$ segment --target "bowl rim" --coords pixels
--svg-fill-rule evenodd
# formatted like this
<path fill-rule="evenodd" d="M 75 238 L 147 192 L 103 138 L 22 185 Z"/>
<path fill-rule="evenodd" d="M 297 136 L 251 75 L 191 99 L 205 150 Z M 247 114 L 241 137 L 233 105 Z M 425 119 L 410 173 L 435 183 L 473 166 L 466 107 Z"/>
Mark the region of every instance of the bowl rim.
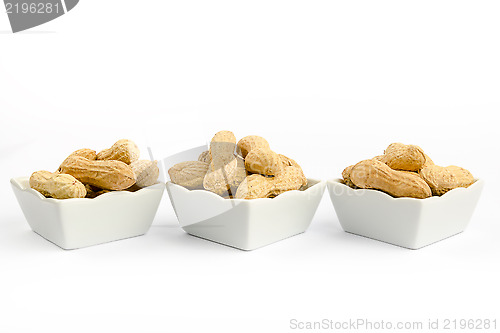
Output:
<path fill-rule="evenodd" d="M 382 191 L 374 189 L 354 189 L 343 183 L 341 178 L 334 178 L 326 180 L 327 186 L 335 185 L 339 185 L 343 186 L 354 193 L 362 194 L 367 193 L 373 193 L 373 195 L 379 195 L 383 198 L 396 201 L 403 201 L 424 202 L 428 202 L 434 200 L 442 200 L 449 197 L 465 191 L 470 191 L 470 189 L 478 187 L 482 187 L 484 184 L 484 180 L 481 178 L 474 178 L 474 183 L 467 187 L 459 187 L 451 190 L 440 196 L 432 196 L 424 199 L 408 197 L 394 197 Z"/>
<path fill-rule="evenodd" d="M 17 189 L 17 190 L 32 194 L 42 201 L 48 202 L 56 204 L 74 203 L 78 202 L 85 203 L 97 202 L 101 200 L 106 199 L 110 197 L 127 196 L 133 196 L 142 195 L 146 190 L 157 189 L 164 189 L 164 183 L 158 182 L 152 185 L 145 187 L 139 189 L 135 191 L 125 191 L 127 190 L 112 191 L 102 194 L 94 198 L 74 198 L 62 199 L 50 198 L 46 197 L 42 194 L 36 190 L 29 187 L 25 187 L 19 182 L 29 181 L 29 177 L 15 177 L 10 179 L 11 185 Z"/>
<path fill-rule="evenodd" d="M 166 182 L 167 190 L 170 185 L 180 190 L 185 193 L 191 193 L 189 192 L 200 193 L 206 193 L 207 197 L 213 200 L 218 200 L 221 202 L 242 203 L 243 202 L 266 202 L 281 200 L 286 200 L 287 197 L 297 195 L 309 195 L 314 190 L 315 191 L 322 186 L 326 186 L 326 181 L 320 179 L 312 178 L 307 178 L 308 182 L 311 181 L 317 182 L 316 183 L 304 190 L 293 190 L 287 191 L 273 198 L 267 198 L 245 199 L 236 199 L 224 198 L 210 191 L 202 189 L 195 189 L 191 190 L 184 187 L 180 185 L 174 183 L 170 180 Z"/>

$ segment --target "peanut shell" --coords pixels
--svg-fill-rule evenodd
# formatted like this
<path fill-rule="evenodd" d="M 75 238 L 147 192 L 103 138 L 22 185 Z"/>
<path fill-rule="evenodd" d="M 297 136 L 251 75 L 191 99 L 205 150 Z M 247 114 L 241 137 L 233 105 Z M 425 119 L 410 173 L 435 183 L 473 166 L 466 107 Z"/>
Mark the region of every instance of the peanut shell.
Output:
<path fill-rule="evenodd" d="M 342 171 L 342 173 L 343 183 L 348 186 L 352 188 L 357 188 L 351 180 L 350 175 L 351 172 L 354 165 L 352 165 L 347 167 Z"/>
<path fill-rule="evenodd" d="M 246 171 L 242 160 L 234 156 L 233 160 L 222 168 L 216 169 L 218 170 L 208 172 L 205 176 L 203 183 L 204 188 L 219 195 L 224 196 L 227 194 L 231 194 L 231 188 L 236 188 L 243 180 L 246 176 Z"/>
<path fill-rule="evenodd" d="M 451 166 L 443 167 L 435 165 L 429 165 L 420 170 L 419 174 L 431 189 L 434 195 L 441 195 L 453 189 L 460 187 L 467 187 L 473 184 L 475 180 L 472 174 L 466 169 L 456 166 Z"/>
<path fill-rule="evenodd" d="M 137 145 L 133 141 L 126 139 L 122 139 L 115 142 L 111 148 L 105 149 L 101 151 L 97 154 L 97 160 L 115 160 L 123 162 L 127 164 L 133 163 L 138 160 L 140 155 L 140 151 Z"/>
<path fill-rule="evenodd" d="M 273 176 L 281 172 L 282 167 L 283 163 L 282 158 L 276 153 L 267 148 L 254 148 L 246 155 L 245 162 L 245 167 L 248 172 L 260 174 L 268 176 Z"/>
<path fill-rule="evenodd" d="M 362 161 L 354 165 L 350 173 L 350 179 L 355 186 L 365 189 L 377 189 L 396 197 L 426 198 L 432 196 L 431 190 L 427 183 L 415 173 L 406 172 L 395 170 L 383 163 L 373 159 Z"/>
<path fill-rule="evenodd" d="M 183 186 L 189 189 L 203 189 L 203 181 L 209 167 L 209 164 L 204 162 L 198 161 L 185 161 L 187 162 L 182 162 L 175 165 L 168 170 L 168 173 L 172 182 L 179 185 Z"/>
<path fill-rule="evenodd" d="M 32 174 L 29 180 L 30 187 L 38 191 L 45 196 L 57 199 L 80 198 L 84 198 L 86 194 L 85 186 L 73 176 L 66 174 L 53 173 L 48 171 L 37 171 Z"/>
<path fill-rule="evenodd" d="M 210 143 L 210 150 L 209 150 L 211 159 L 210 166 L 210 170 L 214 171 L 220 168 L 222 168 L 227 164 L 231 162 L 235 157 L 234 153 L 236 145 L 236 139 L 233 133 L 229 131 L 220 131 L 215 134 Z"/>
<path fill-rule="evenodd" d="M 223 196 L 228 193 L 231 194 L 231 187 L 237 186 L 239 184 L 246 173 L 241 168 L 241 162 L 239 162 L 235 154 L 236 143 L 236 139 L 233 133 L 229 131 L 220 131 L 214 135 L 210 144 L 210 156 L 211 160 L 209 169 L 203 181 L 203 187 L 208 190 Z"/>
<path fill-rule="evenodd" d="M 86 158 L 90 160 L 95 160 L 97 157 L 96 151 L 91 149 L 85 148 L 74 151 L 67 157 L 72 156 L 80 156 Z M 60 172 L 60 168 L 59 167 L 58 172 Z"/>
<path fill-rule="evenodd" d="M 391 143 L 386 149 L 383 156 L 381 157 L 381 161 L 388 165 L 390 167 L 395 170 L 418 171 L 422 168 L 426 160 L 425 155 L 423 151 L 420 147 L 413 145 L 407 145 L 400 143 Z"/>
<path fill-rule="evenodd" d="M 304 175 L 301 169 L 291 166 L 282 169 L 284 170 L 275 177 L 268 177 L 258 174 L 253 174 L 246 177 L 245 180 L 241 183 L 236 192 L 235 198 L 240 199 L 248 199 L 267 198 L 274 197 L 289 190 L 299 190 L 303 185 L 307 184 L 307 180 Z"/>
<path fill-rule="evenodd" d="M 278 154 L 281 160 L 282 164 L 282 166 L 286 167 L 287 166 L 292 166 L 300 168 L 300 165 L 294 160 L 284 155 L 280 154 Z"/>
<path fill-rule="evenodd" d="M 159 175 L 159 169 L 157 165 L 157 161 L 143 160 L 139 160 L 130 164 L 131 167 L 135 175 L 136 179 L 136 185 L 140 187 L 145 187 L 150 186 L 156 183 L 158 179 Z"/>
<path fill-rule="evenodd" d="M 245 137 L 240 140 L 239 141 L 237 145 L 241 154 L 243 158 L 246 158 L 247 154 L 253 149 L 260 148 L 270 149 L 269 142 L 268 144 L 267 140 L 262 137 L 254 135 L 250 135 Z"/>
<path fill-rule="evenodd" d="M 92 161 L 79 156 L 69 156 L 61 165 L 61 173 L 70 174 L 83 183 L 87 184 L 108 190 L 123 190 L 131 186 L 135 183 L 135 175 L 131 167 L 125 163 L 117 160 L 98 160 Z"/>
<path fill-rule="evenodd" d="M 435 164 L 431 158 L 426 154 L 424 154 L 426 160 L 422 168 L 422 169 L 428 166 L 432 166 L 435 165 Z"/>
<path fill-rule="evenodd" d="M 211 161 L 210 153 L 208 150 L 201 153 L 198 158 L 198 161 L 201 161 L 206 163 L 210 163 Z"/>

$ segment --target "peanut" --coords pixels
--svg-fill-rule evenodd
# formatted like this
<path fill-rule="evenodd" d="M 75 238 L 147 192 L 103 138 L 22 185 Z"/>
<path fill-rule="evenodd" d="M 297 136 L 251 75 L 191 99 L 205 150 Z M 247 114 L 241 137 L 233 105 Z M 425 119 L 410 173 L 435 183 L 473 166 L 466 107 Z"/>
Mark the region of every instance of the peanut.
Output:
<path fill-rule="evenodd" d="M 343 183 L 349 187 L 357 189 L 358 187 L 351 181 L 350 174 L 354 165 L 351 165 L 347 167 L 342 171 L 342 175 Z M 383 162 L 384 155 L 380 155 L 373 157 L 373 159 L 379 161 Z"/>
<path fill-rule="evenodd" d="M 389 145 L 380 159 L 383 162 L 393 169 L 395 170 L 418 171 L 422 168 L 426 160 L 425 155 L 423 151 L 420 147 L 413 145 L 407 145 L 400 143 L 393 143 Z M 376 157 L 377 160 L 379 157 Z"/>
<path fill-rule="evenodd" d="M 301 168 L 297 162 L 284 155 L 278 154 L 271 150 L 266 140 L 260 137 L 251 136 L 247 138 L 247 142 L 243 141 L 246 152 L 245 165 L 247 172 L 268 176 L 273 176 L 281 182 L 287 177 L 287 173 L 283 174 L 287 169 L 289 167 L 294 167 L 294 171 L 298 178 L 303 180 L 303 182 L 299 187 L 306 185 L 307 181 Z M 266 197 L 273 197 L 283 192 L 277 191 L 268 193 Z M 256 177 L 254 177 L 249 180 L 256 179 L 260 179 Z M 248 144 L 249 141 L 252 144 Z"/>
<path fill-rule="evenodd" d="M 207 163 L 211 163 L 211 160 L 210 153 L 208 150 L 201 153 L 198 158 L 198 161 L 201 161 Z"/>
<path fill-rule="evenodd" d="M 96 151 L 95 151 L 91 149 L 90 149 L 85 148 L 74 151 L 67 157 L 72 156 L 80 156 L 86 158 L 90 160 L 95 160 L 97 156 Z M 61 169 L 59 166 L 58 172 L 60 172 L 60 168 Z"/>
<path fill-rule="evenodd" d="M 220 131 L 213 136 L 210 145 L 210 154 L 211 160 L 209 169 L 203 181 L 203 187 L 207 190 L 211 191 L 219 195 L 224 195 L 230 192 L 232 188 L 237 187 L 246 176 L 246 172 L 244 168 L 241 168 L 241 164 L 234 153 L 236 145 L 236 139 L 233 133 L 229 131 Z"/>
<path fill-rule="evenodd" d="M 351 172 L 354 166 L 355 165 L 352 165 L 345 168 L 342 173 L 342 176 L 344 184 L 352 188 L 356 188 L 350 177 Z"/>
<path fill-rule="evenodd" d="M 243 138 L 239 141 L 237 145 L 240 151 L 243 158 L 246 158 L 247 154 L 252 150 L 257 148 L 261 148 L 270 149 L 269 143 L 262 137 L 254 135 L 250 135 Z"/>
<path fill-rule="evenodd" d="M 268 141 L 262 137 L 254 135 L 243 137 L 238 143 L 238 147 L 245 160 L 245 167 L 248 172 L 260 174 L 267 176 L 274 176 L 281 172 L 282 169 L 287 166 L 294 166 L 300 168 L 300 166 L 292 159 L 280 154 L 278 154 L 271 150 Z"/>
<path fill-rule="evenodd" d="M 387 193 L 395 197 L 401 197 L 424 198 L 430 197 L 432 194 L 431 190 L 427 183 L 415 173 L 394 170 L 387 165 L 374 159 L 362 161 L 353 166 L 350 175 L 350 179 L 355 186 L 365 189 L 376 189 Z"/>
<path fill-rule="evenodd" d="M 29 180 L 30 187 L 36 190 L 45 196 L 58 199 L 79 198 L 84 198 L 86 195 L 86 190 L 84 185 L 73 176 L 66 174 L 53 173 L 48 171 L 37 171 L 32 174 Z"/>
<path fill-rule="evenodd" d="M 229 194 L 232 199 L 236 193 L 238 187 L 241 183 L 249 174 L 246 169 L 245 166 L 245 161 L 241 156 L 237 155 L 236 157 L 237 163 L 237 168 L 234 181 L 231 185 L 229 190 Z"/>
<path fill-rule="evenodd" d="M 260 174 L 268 176 L 273 176 L 280 173 L 283 165 L 283 161 L 281 157 L 276 153 L 272 151 L 268 148 L 254 148 L 246 155 L 245 162 L 245 167 L 248 172 Z"/>
<path fill-rule="evenodd" d="M 430 187 L 434 195 L 441 195 L 453 189 L 460 187 L 467 187 L 475 182 L 473 175 L 466 169 L 456 166 L 451 166 L 443 167 L 435 165 L 428 165 L 418 172 L 422 178 Z"/>
<path fill-rule="evenodd" d="M 115 160 L 123 162 L 129 164 L 138 160 L 139 159 L 140 151 L 136 144 L 133 141 L 125 139 L 120 139 L 109 148 L 101 151 L 97 154 L 97 160 Z"/>
<path fill-rule="evenodd" d="M 74 151 L 68 156 L 80 156 L 86 158 L 90 160 L 95 160 L 97 157 L 96 151 L 91 149 L 85 148 Z"/>
<path fill-rule="evenodd" d="M 189 189 L 203 189 L 203 181 L 209 167 L 209 164 L 204 162 L 198 161 L 188 161 L 186 162 L 182 162 L 175 165 L 168 170 L 168 173 L 172 182 L 179 185 L 183 186 Z"/>
<path fill-rule="evenodd" d="M 247 174 L 244 165 L 243 160 L 239 158 L 236 158 L 222 168 L 213 171 L 206 174 L 203 182 L 203 187 L 208 190 L 222 196 L 229 195 L 233 194 L 233 192 L 245 178 Z"/>
<path fill-rule="evenodd" d="M 287 167 L 290 166 L 292 166 L 298 168 L 306 180 L 303 184 L 302 186 L 306 186 L 307 184 L 307 179 L 304 174 L 301 167 L 300 166 L 296 161 L 284 155 L 280 154 L 279 154 L 282 164 L 282 170 Z"/>
<path fill-rule="evenodd" d="M 136 185 L 140 187 L 145 187 L 150 186 L 156 183 L 158 179 L 159 175 L 159 169 L 157 165 L 157 161 L 143 160 L 139 160 L 130 164 L 130 168 L 131 167 L 135 175 L 136 181 Z"/>
<path fill-rule="evenodd" d="M 61 173 L 70 174 L 83 183 L 87 184 L 108 190 L 122 190 L 132 186 L 135 182 L 135 175 L 131 167 L 125 163 L 117 160 L 98 160 L 92 161 L 80 156 L 69 156 L 61 165 Z"/>
<path fill-rule="evenodd" d="M 426 159 L 424 164 L 422 168 L 422 169 L 428 166 L 432 166 L 435 165 L 433 161 L 428 155 L 424 153 L 425 159 Z"/>
<path fill-rule="evenodd" d="M 286 167 L 287 166 L 294 166 L 300 168 L 299 164 L 294 160 L 284 155 L 280 154 L 278 154 L 281 160 L 282 164 L 282 166 Z"/>
<path fill-rule="evenodd" d="M 342 173 L 343 183 L 349 187 L 357 189 L 358 187 L 351 181 L 350 174 L 354 165 L 350 165 L 344 169 Z M 379 155 L 374 157 L 372 159 L 383 162 L 384 156 L 385 155 Z"/>
<path fill-rule="evenodd" d="M 288 166 L 280 173 L 274 177 L 268 177 L 258 174 L 253 174 L 245 178 L 238 188 L 236 192 L 235 198 L 240 199 L 246 199 L 267 198 L 276 196 L 284 192 L 292 190 L 298 190 L 308 182 L 301 169 L 292 166 Z"/>
<path fill-rule="evenodd" d="M 203 178 L 203 188 L 226 198 L 235 198 L 238 191 L 241 198 L 254 198 L 258 196 L 273 197 L 285 191 L 299 189 L 307 184 L 307 180 L 297 162 L 283 155 L 278 154 L 270 150 L 269 144 L 264 138 L 257 136 L 248 136 L 242 139 L 236 145 L 236 139 L 233 133 L 229 131 L 220 131 L 215 134 L 211 141 L 209 150 L 201 153 L 198 157 L 198 161 L 180 163 L 169 170 L 172 182 L 185 185 L 182 180 L 176 179 L 176 174 L 181 174 L 183 169 L 194 163 L 208 162 L 208 170 Z M 255 184 L 262 181 L 267 185 L 259 189 L 258 194 L 252 189 L 248 191 L 249 181 L 252 188 Z M 195 175 L 187 177 L 189 181 L 196 177 L 196 187 L 199 187 L 199 178 L 203 173 L 203 169 Z M 257 174 L 248 176 L 250 172 Z M 192 186 L 191 182 L 188 186 Z M 247 196 L 246 192 L 250 192 Z"/>
<path fill-rule="evenodd" d="M 214 171 L 223 167 L 230 162 L 235 159 L 234 153 L 236 145 L 236 139 L 233 133 L 229 131 L 221 131 L 216 133 L 212 139 L 210 145 L 210 154 L 211 158 L 210 167 L 210 171 Z"/>

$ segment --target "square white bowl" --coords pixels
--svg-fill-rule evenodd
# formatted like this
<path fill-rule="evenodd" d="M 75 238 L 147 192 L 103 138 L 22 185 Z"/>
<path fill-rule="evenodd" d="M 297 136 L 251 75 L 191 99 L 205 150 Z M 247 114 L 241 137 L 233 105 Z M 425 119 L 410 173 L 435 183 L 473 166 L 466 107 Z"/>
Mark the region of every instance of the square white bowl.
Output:
<path fill-rule="evenodd" d="M 326 185 L 323 181 L 308 179 L 308 188 L 300 191 L 296 190 L 283 193 L 274 198 L 265 198 L 249 200 L 239 199 L 225 199 L 211 192 L 203 190 L 190 190 L 168 181 L 166 185 L 171 202 L 182 229 L 191 235 L 243 250 L 253 250 L 301 233 L 305 232 L 310 224 L 324 192 Z M 172 156 L 164 160 L 166 169 L 181 161 L 197 160 L 199 153 L 207 149 L 205 145 Z"/>
<path fill-rule="evenodd" d="M 483 180 L 478 180 L 472 185 L 467 188 L 457 188 L 441 196 L 436 196 L 424 199 L 406 198 L 395 198 L 381 191 L 365 189 L 353 189 L 342 183 L 340 179 L 327 180 L 327 187 L 339 221 L 344 231 L 411 249 L 418 249 L 457 234 L 464 231 L 470 220 L 484 185 Z"/>
<path fill-rule="evenodd" d="M 142 235 L 146 233 L 152 224 L 164 190 L 164 183 L 158 183 L 134 192 L 126 191 L 114 191 L 103 194 L 93 199 L 85 198 L 59 199 L 47 198 L 37 191 L 29 187 L 29 177 L 11 178 L 11 185 L 21 208 L 28 223 L 33 231 L 46 239 L 64 249 L 75 249 L 118 240 Z"/>

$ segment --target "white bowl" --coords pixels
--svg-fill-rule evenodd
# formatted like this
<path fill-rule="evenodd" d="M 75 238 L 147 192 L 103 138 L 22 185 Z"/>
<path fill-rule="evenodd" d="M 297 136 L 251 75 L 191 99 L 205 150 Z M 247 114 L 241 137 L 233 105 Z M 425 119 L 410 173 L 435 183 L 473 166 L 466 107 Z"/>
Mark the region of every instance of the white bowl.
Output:
<path fill-rule="evenodd" d="M 406 198 L 395 198 L 381 191 L 364 189 L 353 189 L 343 184 L 339 178 L 327 181 L 328 191 L 340 223 L 344 231 L 411 249 L 418 249 L 462 232 L 468 224 L 481 193 L 484 184 L 483 180 L 478 180 L 472 185 L 467 188 L 457 188 L 439 197 L 432 197 L 424 199 Z"/>
<path fill-rule="evenodd" d="M 33 231 L 53 243 L 64 249 L 74 249 L 142 235 L 146 233 L 152 224 L 164 190 L 164 184 L 160 183 L 141 189 L 135 192 L 123 191 L 115 191 L 106 193 L 92 199 L 84 198 L 60 199 L 46 198 L 36 190 L 29 188 L 29 177 L 11 178 L 11 185 L 27 221 Z"/>
<path fill-rule="evenodd" d="M 249 200 L 239 199 L 225 199 L 211 192 L 203 190 L 190 190 L 168 181 L 166 185 L 169 196 L 181 227 L 189 234 L 243 250 L 252 250 L 304 232 L 309 226 L 315 213 L 324 192 L 326 184 L 322 181 L 312 179 L 308 179 L 308 188 L 301 191 L 296 190 L 286 192 L 274 198 L 265 198 Z M 197 160 L 199 153 L 207 149 L 205 145 L 172 156 L 164 160 L 166 170 L 174 164 L 182 161 Z"/>

